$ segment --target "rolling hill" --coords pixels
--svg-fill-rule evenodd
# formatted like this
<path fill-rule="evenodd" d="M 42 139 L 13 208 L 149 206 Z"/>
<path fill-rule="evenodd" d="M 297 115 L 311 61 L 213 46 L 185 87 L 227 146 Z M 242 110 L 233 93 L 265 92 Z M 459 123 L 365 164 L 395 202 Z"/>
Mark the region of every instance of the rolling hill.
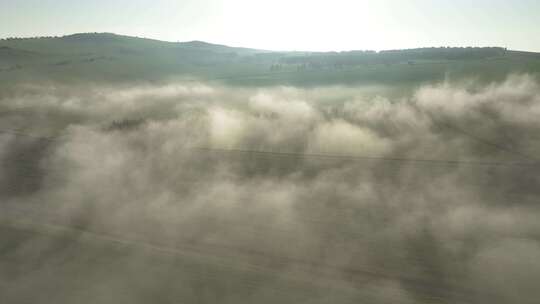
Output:
<path fill-rule="evenodd" d="M 11 38 L 0 40 L 0 81 L 7 82 L 23 80 L 52 80 L 67 81 L 84 80 L 97 82 L 132 81 L 178 79 L 223 81 L 229 84 L 250 85 L 270 85 L 283 84 L 302 85 L 370 83 L 405 84 L 428 82 L 452 78 L 472 77 L 487 81 L 503 79 L 510 73 L 525 73 L 536 74 L 540 72 L 540 54 L 508 50 L 499 47 L 479 48 L 426 48 L 405 50 L 328 52 L 278 52 L 226 46 L 199 41 L 183 42 L 170 42 L 105 33 L 83 33 L 59 37 L 21 38 Z"/>

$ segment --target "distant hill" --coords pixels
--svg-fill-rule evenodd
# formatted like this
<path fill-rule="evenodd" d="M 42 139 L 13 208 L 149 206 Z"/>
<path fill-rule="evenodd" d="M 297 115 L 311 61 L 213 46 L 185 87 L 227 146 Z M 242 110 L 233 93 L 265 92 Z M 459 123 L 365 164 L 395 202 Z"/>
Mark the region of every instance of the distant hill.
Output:
<path fill-rule="evenodd" d="M 0 80 L 5 81 L 31 79 L 73 81 L 77 80 L 108 81 L 156 80 L 172 78 L 212 80 L 245 85 L 254 84 L 258 85 L 289 84 L 297 85 L 345 83 L 393 83 L 436 81 L 452 75 L 456 77 L 469 76 L 488 79 L 497 79 L 511 73 L 540 73 L 540 53 L 512 51 L 499 47 L 473 48 L 428 48 L 381 51 L 313 52 L 278 52 L 213 44 L 201 41 L 179 42 L 168 42 L 151 39 L 118 35 L 110 33 L 81 33 L 59 37 L 11 38 L 0 40 Z"/>
<path fill-rule="evenodd" d="M 91 53 L 114 52 L 120 50 L 145 51 L 153 51 L 161 49 L 179 49 L 202 50 L 208 50 L 221 53 L 226 52 L 249 53 L 256 53 L 261 51 L 252 49 L 231 47 L 199 41 L 183 42 L 167 42 L 158 40 L 120 35 L 109 33 L 82 33 L 58 37 L 15 38 L 9 38 L 0 40 L 0 45 L 11 46 L 30 51 L 46 53 L 66 54 Z"/>

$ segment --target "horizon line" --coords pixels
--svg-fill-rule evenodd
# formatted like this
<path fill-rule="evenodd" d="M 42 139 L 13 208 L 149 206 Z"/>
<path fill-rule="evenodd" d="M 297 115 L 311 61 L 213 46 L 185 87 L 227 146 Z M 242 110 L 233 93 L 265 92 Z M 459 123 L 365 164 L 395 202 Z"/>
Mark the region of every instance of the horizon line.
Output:
<path fill-rule="evenodd" d="M 510 51 L 514 51 L 540 54 L 540 52 L 536 51 L 512 49 L 505 47 L 496 45 L 482 46 L 422 46 L 410 48 L 376 49 L 352 49 L 319 51 L 297 50 L 283 50 L 256 48 L 245 46 L 238 46 L 220 43 L 209 42 L 202 40 L 190 40 L 182 41 L 178 40 L 174 41 L 147 37 L 122 34 L 111 32 L 77 32 L 75 33 L 60 35 L 25 36 L 14 36 L 0 37 L 0 41 L 20 39 L 35 39 L 58 38 L 63 38 L 78 35 L 100 35 L 107 34 L 116 36 L 140 39 L 156 41 L 156 42 L 173 43 L 189 43 L 198 42 L 205 43 L 210 45 L 227 47 L 232 48 L 238 48 L 270 52 L 292 52 L 315 53 L 336 53 L 360 51 L 369 52 L 374 52 L 378 53 L 388 51 L 398 51 L 422 49 L 453 48 L 502 48 Z"/>

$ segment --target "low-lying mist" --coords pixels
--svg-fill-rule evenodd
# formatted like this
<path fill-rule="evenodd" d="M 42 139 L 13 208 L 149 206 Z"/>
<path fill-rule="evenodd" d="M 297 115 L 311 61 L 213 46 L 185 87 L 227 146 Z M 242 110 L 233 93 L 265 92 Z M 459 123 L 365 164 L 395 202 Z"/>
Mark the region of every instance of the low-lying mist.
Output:
<path fill-rule="evenodd" d="M 375 97 L 364 88 L 335 86 L 311 88 L 273 87 L 255 89 L 192 82 L 125 86 L 38 84 L 23 84 L 0 93 L 0 202 L 5 240 L 0 244 L 0 294 L 13 304 L 16 300 L 89 303 L 243 303 L 346 303 L 535 303 L 540 296 L 536 283 L 540 280 L 539 163 L 536 157 L 540 147 L 540 81 L 528 75 L 513 75 L 503 82 L 489 85 L 443 83 L 421 87 L 398 98 L 382 89 Z"/>

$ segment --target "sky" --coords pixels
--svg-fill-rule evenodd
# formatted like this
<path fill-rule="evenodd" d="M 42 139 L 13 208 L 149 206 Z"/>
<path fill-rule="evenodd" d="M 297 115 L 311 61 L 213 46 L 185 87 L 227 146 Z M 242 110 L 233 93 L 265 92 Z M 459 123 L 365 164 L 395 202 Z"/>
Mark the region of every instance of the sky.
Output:
<path fill-rule="evenodd" d="M 4 0 L 0 0 L 0 37 L 63 35 L 84 32 L 107 32 L 172 41 L 201 40 L 216 43 L 272 50 L 336 51 L 358 49 L 378 50 L 436 46 L 501 46 L 517 50 L 540 51 L 540 0 L 452 0 L 379 0 L 375 1 L 359 0 L 350 1 L 342 0 L 180 0 Z"/>

